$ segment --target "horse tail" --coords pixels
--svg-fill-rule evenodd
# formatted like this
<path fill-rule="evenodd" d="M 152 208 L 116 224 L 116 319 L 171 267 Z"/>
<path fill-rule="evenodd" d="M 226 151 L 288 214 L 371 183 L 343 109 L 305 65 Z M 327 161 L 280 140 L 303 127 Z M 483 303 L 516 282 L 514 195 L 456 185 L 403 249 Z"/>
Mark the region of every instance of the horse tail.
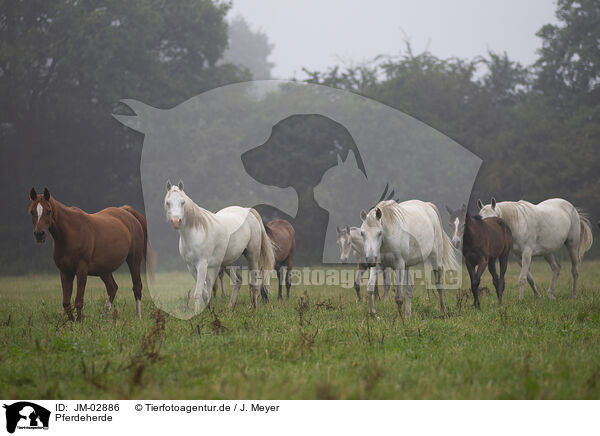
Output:
<path fill-rule="evenodd" d="M 439 210 L 435 204 L 429 203 L 436 213 L 438 219 L 439 229 L 442 239 L 442 261 L 441 263 L 444 270 L 457 270 L 459 266 L 451 240 L 443 229 L 444 225 Z"/>
<path fill-rule="evenodd" d="M 250 207 L 250 212 L 255 216 L 259 223 L 261 231 L 261 245 L 259 257 L 259 268 L 263 275 L 263 283 L 268 273 L 269 275 L 274 268 L 275 260 L 273 244 L 271 240 L 268 235 L 261 217 L 258 212 L 254 209 Z"/>
<path fill-rule="evenodd" d="M 591 228 L 591 223 L 587 215 L 580 210 L 577 210 L 579 216 L 580 226 L 580 233 L 579 256 L 580 261 L 583 257 L 585 252 L 591 248 L 593 241 L 593 236 Z"/>
<path fill-rule="evenodd" d="M 144 236 L 144 246 L 143 255 L 146 261 L 146 268 L 151 280 L 154 280 L 154 275 L 156 263 L 156 254 L 152 248 L 148 235 L 147 226 L 147 222 L 144 216 L 132 207 L 127 205 L 120 207 L 125 210 L 135 217 L 139 222 L 143 230 Z"/>

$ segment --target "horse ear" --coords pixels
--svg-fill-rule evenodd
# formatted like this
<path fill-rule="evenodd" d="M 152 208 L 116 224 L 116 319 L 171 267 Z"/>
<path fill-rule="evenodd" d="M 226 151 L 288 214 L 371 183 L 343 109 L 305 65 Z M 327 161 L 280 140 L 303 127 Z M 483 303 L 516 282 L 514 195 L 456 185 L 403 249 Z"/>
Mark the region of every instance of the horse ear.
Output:
<path fill-rule="evenodd" d="M 184 190 L 184 184 L 182 180 L 180 180 L 178 184 L 179 189 L 182 191 Z"/>
<path fill-rule="evenodd" d="M 36 199 L 37 198 L 37 194 L 34 188 L 32 187 L 30 191 L 30 198 L 32 201 Z"/>
<path fill-rule="evenodd" d="M 166 184 L 166 188 L 168 192 L 171 189 L 172 185 L 170 180 L 167 180 Z"/>
<path fill-rule="evenodd" d="M 382 214 L 382 213 L 380 208 L 376 208 L 376 216 L 377 220 L 381 220 Z"/>
<path fill-rule="evenodd" d="M 445 207 L 449 215 L 451 216 L 453 215 L 453 211 L 446 205 Z"/>
<path fill-rule="evenodd" d="M 466 212 L 467 208 L 466 204 L 463 203 L 461 210 L 463 213 Z"/>
<path fill-rule="evenodd" d="M 349 235 L 350 233 L 350 228 L 348 224 L 346 227 L 346 231 Z"/>
<path fill-rule="evenodd" d="M 50 197 L 50 193 L 48 189 L 46 188 L 44 188 L 44 194 L 43 192 L 44 198 L 47 201 L 49 201 Z"/>
<path fill-rule="evenodd" d="M 478 198 L 477 203 L 478 208 L 480 211 L 483 207 L 484 206 L 481 200 L 479 199 Z"/>
<path fill-rule="evenodd" d="M 495 209 L 496 205 L 496 200 L 493 196 L 491 200 L 491 205 L 492 209 Z"/>
<path fill-rule="evenodd" d="M 365 220 L 367 216 L 367 212 L 363 209 L 362 211 L 361 209 L 360 217 L 363 222 Z"/>
<path fill-rule="evenodd" d="M 339 235 L 341 232 L 341 230 L 339 226 L 336 226 L 336 230 Z"/>

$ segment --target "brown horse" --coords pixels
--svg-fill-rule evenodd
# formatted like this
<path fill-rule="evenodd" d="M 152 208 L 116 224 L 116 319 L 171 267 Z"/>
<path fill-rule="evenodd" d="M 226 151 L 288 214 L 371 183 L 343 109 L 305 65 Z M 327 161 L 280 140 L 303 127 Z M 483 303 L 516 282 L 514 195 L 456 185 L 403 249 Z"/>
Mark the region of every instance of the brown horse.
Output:
<path fill-rule="evenodd" d="M 105 284 L 108 296 L 106 306 L 107 311 L 110 309 L 118 288 L 112 273 L 126 261 L 131 274 L 136 305 L 136 315 L 141 319 L 141 301 L 142 293 L 141 264 L 143 259 L 150 255 L 149 272 L 153 274 L 153 253 L 148 239 L 146 221 L 144 217 L 129 206 L 111 207 L 90 215 L 78 208 L 65 206 L 52 197 L 47 188 L 39 196 L 33 187 L 30 192 L 31 204 L 28 210 L 32 218 L 35 239 L 39 243 L 45 242 L 46 234 L 50 233 L 53 238 L 53 258 L 60 272 L 63 294 L 63 307 L 69 319 L 73 320 L 71 301 L 74 277 L 77 277 L 77 292 L 75 300 L 75 307 L 77 311 L 77 320 L 82 320 L 84 293 L 88 275 L 100 277 Z"/>
<path fill-rule="evenodd" d="M 275 259 L 275 268 L 278 278 L 278 299 L 282 300 L 282 280 L 283 268 L 286 267 L 285 284 L 286 282 L 287 299 L 290 295 L 291 281 L 290 274 L 293 268 L 295 249 L 295 232 L 293 227 L 288 221 L 281 219 L 271 221 L 264 226 L 267 234 L 273 243 Z M 229 276 L 235 274 L 232 280 L 241 281 L 241 275 L 235 267 L 223 268 L 219 271 L 218 278 L 213 285 L 213 296 L 217 296 L 218 283 L 221 282 L 221 288 L 222 296 L 225 297 L 225 292 L 223 284 L 223 277 L 226 272 Z M 266 303 L 268 300 L 268 292 L 264 284 L 261 288 L 261 295 L 262 301 Z"/>
<path fill-rule="evenodd" d="M 451 220 L 450 224 L 453 232 L 452 243 L 458 249 L 462 247 L 462 251 L 470 278 L 475 307 L 481 310 L 478 289 L 483 272 L 488 266 L 495 287 L 499 303 L 501 305 L 505 282 L 504 278 L 508 263 L 508 259 L 512 245 L 512 232 L 502 218 L 492 217 L 484 219 L 479 215 L 471 215 L 467 212 L 465 204 L 461 209 L 454 211 L 447 207 Z M 499 260 L 500 270 L 500 276 L 496 270 L 495 260 Z"/>
<path fill-rule="evenodd" d="M 286 268 L 285 282 L 286 286 L 286 299 L 290 297 L 291 279 L 290 275 L 293 268 L 296 243 L 295 238 L 295 232 L 293 227 L 288 221 L 281 219 L 271 221 L 265 225 L 266 232 L 273 243 L 274 247 L 275 261 L 275 267 L 278 279 L 278 299 L 282 300 L 282 282 L 283 268 Z"/>

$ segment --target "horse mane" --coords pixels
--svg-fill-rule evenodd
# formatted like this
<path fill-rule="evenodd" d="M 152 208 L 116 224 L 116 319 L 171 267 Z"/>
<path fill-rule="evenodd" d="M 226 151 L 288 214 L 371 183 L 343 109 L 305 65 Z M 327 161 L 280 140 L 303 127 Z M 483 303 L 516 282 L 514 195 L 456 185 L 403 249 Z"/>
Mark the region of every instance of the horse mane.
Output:
<path fill-rule="evenodd" d="M 379 202 L 372 211 L 378 208 L 381 210 L 382 216 L 381 221 L 383 225 L 391 225 L 405 222 L 405 217 L 404 212 L 401 206 L 394 200 L 385 200 Z"/>
<path fill-rule="evenodd" d="M 482 217 L 479 213 L 472 214 L 468 211 L 467 210 L 466 217 L 466 221 L 469 219 L 473 219 L 477 221 L 482 222 L 483 218 Z"/>
<path fill-rule="evenodd" d="M 214 215 L 209 211 L 198 206 L 185 192 L 175 186 L 171 189 L 179 191 L 185 199 L 184 208 L 184 218 L 186 225 L 195 228 L 200 228 L 206 231 L 215 220 Z"/>
<path fill-rule="evenodd" d="M 526 211 L 534 205 L 524 200 L 520 200 L 516 202 L 505 201 L 507 202 L 501 202 L 496 204 L 496 209 L 498 209 L 500 213 L 499 216 L 510 226 L 516 223 L 520 215 L 526 216 Z"/>

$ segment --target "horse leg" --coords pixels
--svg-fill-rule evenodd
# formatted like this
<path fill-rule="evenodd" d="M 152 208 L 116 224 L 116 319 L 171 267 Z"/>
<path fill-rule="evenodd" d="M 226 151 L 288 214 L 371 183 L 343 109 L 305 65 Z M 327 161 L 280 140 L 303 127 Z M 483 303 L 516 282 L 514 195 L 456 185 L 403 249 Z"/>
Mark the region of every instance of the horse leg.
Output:
<path fill-rule="evenodd" d="M 357 270 L 355 280 L 354 288 L 357 295 L 358 300 L 361 301 L 360 286 L 361 281 L 363 273 L 366 269 L 366 267 L 362 264 L 358 264 L 357 266 Z"/>
<path fill-rule="evenodd" d="M 465 262 L 469 276 L 471 284 L 471 288 L 474 300 L 474 305 L 476 308 L 480 308 L 479 296 L 478 291 L 478 286 L 479 284 L 476 278 L 476 273 L 475 264 L 469 257 L 465 257 Z"/>
<path fill-rule="evenodd" d="M 87 281 L 87 266 L 80 266 L 76 274 L 77 282 L 77 291 L 75 301 L 75 308 L 77 312 L 77 321 L 82 321 L 83 317 L 82 308 L 83 310 L 85 288 Z"/>
<path fill-rule="evenodd" d="M 286 275 L 285 279 L 286 289 L 286 299 L 289 299 L 290 295 L 291 283 L 291 273 L 293 266 L 292 262 L 288 262 L 288 264 L 286 268 Z"/>
<path fill-rule="evenodd" d="M 268 289 L 265 283 L 264 277 L 263 276 L 263 280 L 260 286 L 260 294 L 263 304 L 266 304 L 268 301 Z M 280 268 L 276 267 L 275 267 L 275 270 L 278 278 L 279 294 L 278 300 L 282 300 L 281 293 L 280 270 Z M 270 273 L 264 271 L 265 276 Z"/>
<path fill-rule="evenodd" d="M 552 254 L 545 255 L 544 257 L 549 264 L 552 270 L 553 274 L 552 278 L 551 283 L 547 291 L 547 294 L 550 299 L 555 299 L 554 292 L 559 274 L 561 269 L 560 263 L 558 261 L 555 255 L 551 253 Z"/>
<path fill-rule="evenodd" d="M 127 262 L 131 275 L 136 306 L 136 316 L 141 319 L 141 305 L 142 291 L 141 268 L 141 258 L 136 260 L 131 256 L 127 258 Z"/>
<path fill-rule="evenodd" d="M 531 262 L 532 252 L 531 248 L 527 248 L 522 252 L 521 266 L 521 270 L 519 278 L 519 300 L 522 300 L 524 296 L 524 289 L 525 281 L 529 280 L 530 284 L 532 287 L 534 295 L 539 296 L 539 292 L 538 292 L 533 279 L 533 276 L 529 277 L 531 272 L 529 271 Z"/>
<path fill-rule="evenodd" d="M 211 267 L 207 269 L 206 277 L 205 281 L 205 285 L 202 291 L 202 296 L 206 307 L 208 307 L 210 300 L 210 289 L 212 289 L 212 285 L 217 282 L 218 275 L 221 271 L 221 268 L 213 268 Z"/>
<path fill-rule="evenodd" d="M 250 273 L 249 281 L 249 286 L 251 298 L 252 305 L 255 310 L 258 304 L 259 288 L 258 284 L 259 282 L 259 269 L 257 261 L 249 262 L 249 275 Z M 267 273 L 265 270 L 265 274 Z"/>
<path fill-rule="evenodd" d="M 118 288 L 114 279 L 112 273 L 104 274 L 99 276 L 104 283 L 107 291 L 107 299 L 105 307 L 105 313 L 109 313 L 112 307 L 112 303 L 115 297 Z"/>
<path fill-rule="evenodd" d="M 499 279 L 496 268 L 496 259 L 492 258 L 490 258 L 488 264 L 488 268 L 492 276 L 493 282 L 497 295 L 499 302 L 500 305 L 501 303 L 500 284 Z"/>
<path fill-rule="evenodd" d="M 534 293 L 535 296 L 539 296 L 541 295 L 538 290 L 534 280 L 533 276 L 529 270 L 528 270 L 526 275 L 526 279 L 531 288 Z M 515 253 L 515 258 L 517 262 L 521 265 L 522 265 L 522 256 L 520 259 Z M 522 293 L 520 289 L 520 299 L 522 299 Z"/>
<path fill-rule="evenodd" d="M 404 294 L 405 308 L 405 313 L 407 318 L 410 318 L 411 314 L 411 304 L 413 293 L 413 283 L 411 278 L 410 273 L 409 267 L 405 267 L 404 271 L 406 283 L 406 290 Z M 440 292 L 441 303 L 443 312 L 445 312 L 445 307 L 443 301 L 443 297 Z"/>
<path fill-rule="evenodd" d="M 60 271 L 60 275 L 63 292 L 63 307 L 66 314 L 69 320 L 73 321 L 74 319 L 71 306 L 71 300 L 73 285 L 74 276 Z"/>
<path fill-rule="evenodd" d="M 196 282 L 194 295 L 195 305 L 195 313 L 198 313 L 200 310 L 200 306 L 201 298 L 204 297 L 204 290 L 206 285 L 207 271 L 207 261 L 200 261 L 196 266 Z M 210 292 L 207 299 L 203 298 L 205 304 L 207 307 L 210 300 Z"/>
<path fill-rule="evenodd" d="M 233 282 L 233 288 L 232 293 L 230 299 L 230 309 L 234 308 L 236 303 L 242 280 L 240 274 L 236 268 L 231 267 L 229 275 Z"/>
<path fill-rule="evenodd" d="M 405 281 L 404 274 L 405 269 L 403 261 L 401 262 L 400 265 L 396 266 L 396 284 L 395 299 L 399 315 L 402 316 L 402 306 L 403 302 L 402 299 L 404 296 L 404 279 Z"/>
<path fill-rule="evenodd" d="M 567 246 L 571 260 L 572 266 L 571 270 L 573 279 L 572 298 L 576 298 L 577 296 L 578 269 L 580 260 L 578 248 L 575 244 L 568 244 Z"/>
<path fill-rule="evenodd" d="M 507 269 L 508 263 L 508 259 L 509 253 L 507 252 L 501 256 L 499 260 L 500 266 L 499 288 L 498 293 L 499 303 L 500 307 L 502 303 L 502 298 L 505 287 L 505 274 Z"/>
<path fill-rule="evenodd" d="M 224 277 L 225 269 L 222 269 L 224 270 L 220 272 L 219 277 L 220 284 L 221 288 L 221 296 L 222 298 L 226 298 L 226 293 L 224 287 Z"/>
<path fill-rule="evenodd" d="M 375 282 L 374 293 L 375 298 L 378 300 L 380 300 L 381 299 L 379 293 L 378 287 L 379 283 L 379 267 L 376 267 L 377 275 Z"/>
<path fill-rule="evenodd" d="M 446 309 L 443 295 L 442 276 L 442 269 L 443 268 L 439 267 L 435 270 L 435 274 L 436 286 L 438 292 L 440 303 L 440 309 L 443 315 L 447 314 L 446 313 Z"/>
<path fill-rule="evenodd" d="M 219 282 L 216 278 L 213 283 L 212 289 L 213 297 L 216 298 L 217 296 L 218 288 L 218 284 Z M 221 282 L 221 286 L 223 290 L 223 288 L 222 282 L 223 278 L 224 269 L 225 268 L 221 267 L 217 276 L 217 278 L 220 278 Z"/>
<path fill-rule="evenodd" d="M 282 300 L 283 299 L 282 290 L 283 266 L 284 265 L 278 267 L 276 273 L 277 271 L 278 287 L 278 300 Z"/>
<path fill-rule="evenodd" d="M 384 268 L 383 272 L 384 284 L 384 291 L 383 300 L 387 299 L 389 292 L 391 280 L 391 269 L 389 268 Z"/>
<path fill-rule="evenodd" d="M 540 293 L 535 283 L 533 276 L 529 270 L 527 273 L 527 281 L 530 286 L 536 297 L 540 297 L 541 294 Z"/>
<path fill-rule="evenodd" d="M 369 300 L 370 308 L 370 314 L 375 315 L 376 313 L 374 305 L 374 298 L 375 294 L 374 290 L 377 279 L 377 267 L 370 267 L 369 272 L 369 280 L 367 284 L 367 292 Z"/>

